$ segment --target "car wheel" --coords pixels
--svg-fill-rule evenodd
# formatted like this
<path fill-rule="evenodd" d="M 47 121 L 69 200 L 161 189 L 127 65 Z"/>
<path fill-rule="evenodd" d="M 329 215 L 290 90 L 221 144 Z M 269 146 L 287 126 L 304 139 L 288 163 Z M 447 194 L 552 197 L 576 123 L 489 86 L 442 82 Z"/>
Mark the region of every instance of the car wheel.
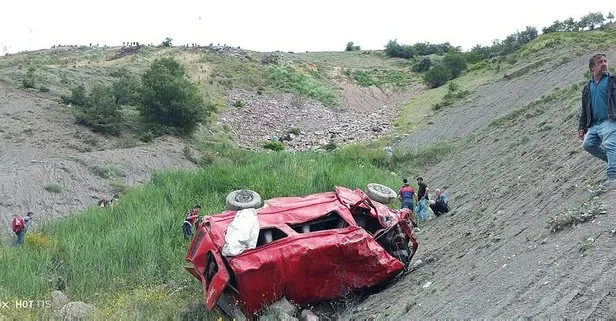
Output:
<path fill-rule="evenodd" d="M 366 193 L 369 198 L 380 203 L 384 204 L 388 204 L 394 201 L 397 197 L 397 193 L 393 190 L 387 186 L 375 183 L 371 183 L 367 185 Z"/>
<path fill-rule="evenodd" d="M 226 198 L 226 206 L 228 210 L 240 210 L 250 208 L 257 208 L 261 206 L 261 197 L 257 192 L 250 190 L 242 189 L 244 190 L 237 190 L 230 193 L 228 195 Z"/>

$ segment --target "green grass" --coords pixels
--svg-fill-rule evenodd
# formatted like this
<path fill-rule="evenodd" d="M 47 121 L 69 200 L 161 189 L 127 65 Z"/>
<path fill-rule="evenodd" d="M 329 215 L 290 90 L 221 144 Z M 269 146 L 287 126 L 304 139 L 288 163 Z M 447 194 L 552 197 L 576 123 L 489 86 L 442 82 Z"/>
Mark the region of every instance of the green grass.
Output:
<path fill-rule="evenodd" d="M 53 193 L 61 193 L 63 189 L 61 185 L 59 183 L 55 182 L 48 182 L 44 184 L 43 188 L 47 191 Z"/>
<path fill-rule="evenodd" d="M 52 280 L 64 279 L 69 297 L 91 303 L 101 308 L 105 318 L 160 319 L 179 319 L 188 304 L 201 301 L 202 295 L 198 282 L 183 269 L 183 259 L 188 243 L 184 241 L 180 227 L 185 211 L 197 201 L 204 207 L 202 213 L 208 215 L 223 211 L 226 195 L 233 190 L 246 188 L 258 191 L 264 199 L 281 196 L 304 195 L 332 190 L 335 185 L 364 189 L 367 183 L 376 182 L 395 187 L 400 179 L 373 165 L 374 155 L 357 156 L 357 150 L 336 152 L 332 154 L 312 153 L 281 153 L 255 154 L 245 151 L 220 147 L 218 157 L 229 158 L 228 162 L 217 162 L 197 172 L 177 171 L 154 174 L 150 183 L 140 188 L 127 191 L 116 206 L 108 208 L 93 208 L 41 227 L 38 242 L 28 241 L 23 248 L 0 248 L 0 297 L 47 297 L 52 289 Z"/>
<path fill-rule="evenodd" d="M 120 165 L 114 164 L 105 164 L 103 165 L 96 165 L 91 167 L 91 171 L 96 175 L 102 178 L 105 178 L 122 177 L 126 175 Z"/>
<path fill-rule="evenodd" d="M 300 69 L 291 65 L 285 66 L 272 66 L 268 68 L 269 77 L 271 86 L 279 90 L 287 92 L 296 93 L 313 98 L 323 103 L 324 105 L 332 107 L 337 104 L 337 97 L 334 91 L 329 87 L 316 80 L 310 73 Z"/>
<path fill-rule="evenodd" d="M 406 88 L 414 82 L 417 82 L 416 76 L 409 71 L 399 70 L 381 70 L 377 69 L 375 70 L 357 70 L 349 71 L 349 73 L 359 86 L 366 87 L 375 86 L 381 88 L 388 84 L 395 89 L 402 89 Z"/>
<path fill-rule="evenodd" d="M 332 67 L 339 67 L 357 69 L 397 69 L 410 66 L 411 65 L 408 60 L 400 58 L 390 58 L 385 55 L 383 51 L 377 50 L 357 51 L 348 52 L 344 51 L 334 52 L 316 52 L 294 53 L 278 53 L 284 60 L 288 61 L 307 62 Z M 340 50 L 344 50 L 343 46 Z"/>

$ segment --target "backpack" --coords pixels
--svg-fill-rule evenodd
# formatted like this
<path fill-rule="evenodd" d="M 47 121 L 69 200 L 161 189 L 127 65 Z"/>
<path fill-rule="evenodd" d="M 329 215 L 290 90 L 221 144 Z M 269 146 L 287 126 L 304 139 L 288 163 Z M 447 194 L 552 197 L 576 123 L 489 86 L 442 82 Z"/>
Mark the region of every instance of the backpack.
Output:
<path fill-rule="evenodd" d="M 14 217 L 12 221 L 12 229 L 14 233 L 19 233 L 24 227 L 24 222 L 23 218 L 19 217 Z"/>

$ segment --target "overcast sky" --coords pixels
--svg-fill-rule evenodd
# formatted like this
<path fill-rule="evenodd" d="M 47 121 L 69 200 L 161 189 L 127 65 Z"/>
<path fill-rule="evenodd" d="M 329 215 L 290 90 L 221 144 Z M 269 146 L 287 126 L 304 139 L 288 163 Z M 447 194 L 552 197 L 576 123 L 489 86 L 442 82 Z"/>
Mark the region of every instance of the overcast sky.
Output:
<path fill-rule="evenodd" d="M 409 0 L 348 1 L 326 0 L 296 1 L 288 0 L 199 0 L 147 1 L 121 0 L 89 1 L 85 0 L 4 0 L 0 15 L 0 53 L 47 48 L 54 44 L 94 44 L 121 45 L 125 40 L 159 44 L 166 36 L 172 38 L 174 44 L 198 43 L 202 44 L 217 43 L 259 51 L 343 51 L 347 42 L 352 41 L 363 49 L 382 49 L 389 40 L 396 39 L 402 44 L 449 42 L 466 50 L 477 44 L 490 45 L 494 39 L 503 40 L 507 35 L 524 30 L 526 26 L 536 27 L 539 31 L 553 22 L 571 17 L 576 20 L 591 12 L 616 13 L 616 0 L 528 0 L 492 1 L 468 0 L 415 1 Z"/>

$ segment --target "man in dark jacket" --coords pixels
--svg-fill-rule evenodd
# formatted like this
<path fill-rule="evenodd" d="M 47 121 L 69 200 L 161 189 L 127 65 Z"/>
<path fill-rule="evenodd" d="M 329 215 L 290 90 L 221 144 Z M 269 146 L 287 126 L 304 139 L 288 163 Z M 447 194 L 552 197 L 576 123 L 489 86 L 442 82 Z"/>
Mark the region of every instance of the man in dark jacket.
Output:
<path fill-rule="evenodd" d="M 605 54 L 594 54 L 589 61 L 589 68 L 592 73 L 592 77 L 583 88 L 582 93 L 582 103 L 578 131 L 579 138 L 583 140 L 582 148 L 592 155 L 606 162 L 607 162 L 607 184 L 616 185 L 616 76 L 610 75 L 608 71 L 608 62 Z"/>
<path fill-rule="evenodd" d="M 418 188 L 417 197 L 417 201 L 419 202 L 426 194 L 427 185 L 424 182 L 423 178 L 421 177 L 417 177 Z"/>

